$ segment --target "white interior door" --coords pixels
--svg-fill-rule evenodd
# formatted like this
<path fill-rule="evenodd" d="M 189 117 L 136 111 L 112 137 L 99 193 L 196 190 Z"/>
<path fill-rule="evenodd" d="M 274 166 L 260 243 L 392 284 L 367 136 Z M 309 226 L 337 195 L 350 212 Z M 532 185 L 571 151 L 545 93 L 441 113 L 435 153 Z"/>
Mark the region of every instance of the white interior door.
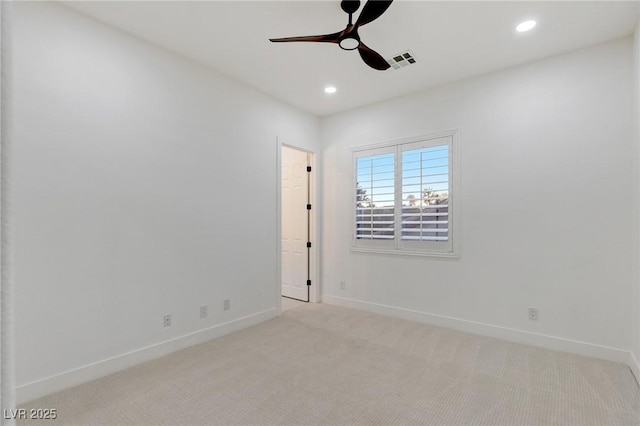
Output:
<path fill-rule="evenodd" d="M 309 201 L 309 192 L 307 167 L 308 163 L 308 153 L 283 146 L 282 153 L 282 296 L 308 301 L 307 281 L 308 277 L 308 224 L 309 216 L 307 208 Z"/>

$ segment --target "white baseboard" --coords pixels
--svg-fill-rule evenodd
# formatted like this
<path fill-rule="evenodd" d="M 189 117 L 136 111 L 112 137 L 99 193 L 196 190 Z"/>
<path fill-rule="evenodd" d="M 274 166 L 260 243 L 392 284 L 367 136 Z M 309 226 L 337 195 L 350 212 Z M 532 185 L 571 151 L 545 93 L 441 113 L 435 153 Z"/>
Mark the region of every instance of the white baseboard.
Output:
<path fill-rule="evenodd" d="M 205 329 L 119 355 L 23 385 L 17 386 L 16 399 L 18 405 L 22 404 L 52 393 L 78 385 L 122 370 L 197 344 L 202 343 L 244 328 L 252 326 L 273 318 L 277 316 L 277 309 L 274 308 Z"/>
<path fill-rule="evenodd" d="M 617 362 L 629 365 L 630 352 L 626 350 L 567 339 L 515 329 L 423 312 L 329 295 L 324 295 L 322 299 L 324 303 L 364 310 L 380 314 L 438 326 L 479 335 L 492 337 L 523 344 L 555 350 Z"/>
<path fill-rule="evenodd" d="M 628 364 L 639 386 L 640 386 L 640 364 L 638 360 L 633 353 L 634 352 L 629 352 L 629 355 Z"/>

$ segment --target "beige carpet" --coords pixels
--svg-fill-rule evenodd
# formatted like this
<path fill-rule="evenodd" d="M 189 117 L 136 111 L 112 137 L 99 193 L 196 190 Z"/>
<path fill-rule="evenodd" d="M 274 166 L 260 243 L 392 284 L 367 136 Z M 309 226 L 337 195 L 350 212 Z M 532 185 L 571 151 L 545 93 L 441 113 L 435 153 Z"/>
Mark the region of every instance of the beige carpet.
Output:
<path fill-rule="evenodd" d="M 304 302 L 299 300 L 293 299 L 286 297 L 281 297 L 281 310 L 284 311 L 296 308 L 307 304 L 309 302 Z"/>
<path fill-rule="evenodd" d="M 164 424 L 169 425 L 357 425 L 640 425 L 640 391 L 627 366 L 453 331 L 441 328 L 328 305 L 306 304 L 284 312 L 281 317 L 210 342 L 193 347 L 104 378 L 34 401 L 26 407 L 57 408 L 59 416 L 57 421 L 33 421 L 34 424 L 120 425 Z"/>

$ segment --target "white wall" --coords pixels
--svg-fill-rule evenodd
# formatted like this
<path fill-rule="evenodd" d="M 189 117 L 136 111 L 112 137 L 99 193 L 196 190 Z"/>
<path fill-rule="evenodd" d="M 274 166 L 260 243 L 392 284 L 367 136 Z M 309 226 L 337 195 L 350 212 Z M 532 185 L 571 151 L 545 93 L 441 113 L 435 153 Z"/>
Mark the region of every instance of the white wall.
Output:
<path fill-rule="evenodd" d="M 11 158 L 13 250 L 17 293 L 15 310 L 18 396 L 22 401 L 130 364 L 171 349 L 152 346 L 183 336 L 193 344 L 191 333 L 247 317 L 259 320 L 275 315 L 277 303 L 276 264 L 276 136 L 309 150 L 318 151 L 319 120 L 172 54 L 96 22 L 57 4 L 19 3 L 14 7 L 14 110 L 15 148 Z M 171 312 L 174 326 L 162 328 L 162 315 Z M 209 318 L 199 319 L 199 305 L 209 304 Z M 222 312 L 223 299 L 231 299 L 231 311 Z M 145 355 L 134 354 L 145 347 Z"/>
<path fill-rule="evenodd" d="M 633 304 L 632 323 L 632 355 L 630 363 L 636 377 L 640 382 L 640 22 L 636 29 L 633 43 L 632 108 L 632 139 L 633 153 L 632 157 L 633 179 L 633 224 L 632 233 L 633 239 L 632 262 L 632 277 L 633 287 L 632 300 Z"/>
<path fill-rule="evenodd" d="M 9 409 L 15 407 L 15 394 L 13 336 L 13 284 L 11 280 L 8 244 L 9 240 L 8 225 L 8 184 L 6 163 L 9 153 L 11 129 L 10 96 L 10 69 L 9 65 L 10 51 L 10 5 L 6 2 L 0 4 L 0 147 L 0 411 L 4 412 Z M 2 424 L 11 425 L 15 423 L 9 420 L 3 420 Z"/>
<path fill-rule="evenodd" d="M 631 39 L 624 39 L 468 80 L 322 119 L 324 215 L 322 260 L 323 300 L 414 318 L 483 333 L 626 361 L 631 344 L 631 212 L 632 208 L 631 155 Z M 370 144 L 437 132 L 458 128 L 461 146 L 461 221 L 459 225 L 462 256 L 457 260 L 350 253 L 351 163 L 350 147 Z M 539 321 L 528 321 L 527 307 L 539 307 Z M 346 280 L 346 290 L 340 290 L 339 281 Z"/>

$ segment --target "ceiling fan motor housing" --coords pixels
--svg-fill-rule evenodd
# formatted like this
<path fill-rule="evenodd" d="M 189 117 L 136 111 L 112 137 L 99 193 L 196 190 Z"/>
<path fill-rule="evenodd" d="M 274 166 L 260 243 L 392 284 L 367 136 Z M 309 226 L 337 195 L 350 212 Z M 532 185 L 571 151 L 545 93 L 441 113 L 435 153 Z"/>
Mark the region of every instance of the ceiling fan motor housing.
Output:
<path fill-rule="evenodd" d="M 345 30 L 340 38 L 338 43 L 340 48 L 344 50 L 353 50 L 357 49 L 360 45 L 360 38 L 357 31 L 356 27 L 350 24 Z"/>
<path fill-rule="evenodd" d="M 357 38 L 353 37 L 346 37 L 342 39 L 341 39 L 339 43 L 340 48 L 344 50 L 355 50 L 360 46 L 360 42 Z"/>

